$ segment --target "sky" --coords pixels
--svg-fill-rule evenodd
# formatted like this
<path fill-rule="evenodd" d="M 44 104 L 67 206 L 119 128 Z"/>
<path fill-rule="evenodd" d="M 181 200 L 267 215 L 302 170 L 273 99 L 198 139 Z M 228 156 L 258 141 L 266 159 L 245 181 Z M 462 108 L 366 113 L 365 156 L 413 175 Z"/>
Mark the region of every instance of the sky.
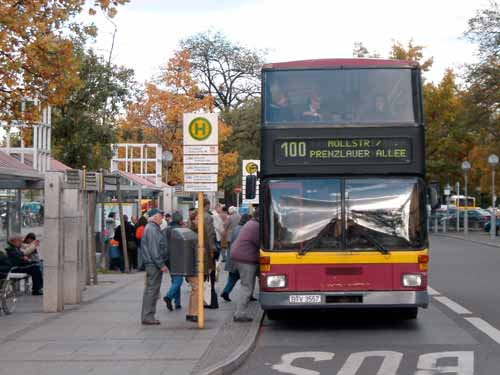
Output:
<path fill-rule="evenodd" d="M 412 37 L 415 44 L 425 46 L 424 57 L 434 57 L 433 69 L 425 74 L 426 79 L 436 82 L 440 81 L 446 68 L 452 68 L 458 71 L 464 64 L 475 61 L 475 46 L 462 38 L 469 19 L 473 17 L 478 9 L 487 7 L 488 2 L 484 0 L 421 0 L 417 2 L 406 0 L 234 0 L 133 0 L 128 4 L 119 8 L 117 16 L 112 20 L 118 27 L 112 60 L 116 64 L 134 68 L 138 82 L 150 80 L 174 53 L 182 39 L 206 30 L 221 31 L 231 41 L 250 48 L 265 49 L 269 52 L 265 62 L 273 62 L 322 58 L 334 58 L 351 57 L 355 42 L 360 42 L 372 52 L 377 52 L 386 58 L 394 39 L 406 45 Z M 99 29 L 99 35 L 93 47 L 101 54 L 108 56 L 111 45 L 111 38 L 114 28 L 102 15 L 87 18 L 96 23 Z"/>

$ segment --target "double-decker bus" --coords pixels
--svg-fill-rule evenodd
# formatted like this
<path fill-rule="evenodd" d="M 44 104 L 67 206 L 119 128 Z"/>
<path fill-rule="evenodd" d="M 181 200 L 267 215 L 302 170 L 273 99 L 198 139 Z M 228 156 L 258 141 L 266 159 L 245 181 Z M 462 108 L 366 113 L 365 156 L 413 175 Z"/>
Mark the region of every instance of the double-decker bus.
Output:
<path fill-rule="evenodd" d="M 260 190 L 261 243 L 260 266 L 260 303 L 271 319 L 281 316 L 280 311 L 290 309 L 369 308 L 394 308 L 402 318 L 415 319 L 420 307 L 427 307 L 429 302 L 427 289 L 429 252 L 426 223 L 427 207 L 427 187 L 424 181 L 424 129 L 421 72 L 417 63 L 407 61 L 368 59 L 324 59 L 266 64 L 262 70 L 262 112 Z"/>

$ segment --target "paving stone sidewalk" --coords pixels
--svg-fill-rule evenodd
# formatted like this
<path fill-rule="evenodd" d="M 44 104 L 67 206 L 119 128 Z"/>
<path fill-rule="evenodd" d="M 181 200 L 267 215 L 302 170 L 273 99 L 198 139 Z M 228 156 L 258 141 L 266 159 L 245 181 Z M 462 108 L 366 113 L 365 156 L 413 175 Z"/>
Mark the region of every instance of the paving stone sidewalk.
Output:
<path fill-rule="evenodd" d="M 496 236 L 494 240 L 490 239 L 490 234 L 483 231 L 476 231 L 472 232 L 469 232 L 467 236 L 464 235 L 464 233 L 449 232 L 445 233 L 432 233 L 431 236 L 444 236 L 471 242 L 500 248 L 500 236 Z"/>
<path fill-rule="evenodd" d="M 0 374 L 44 375 L 69 374 L 73 375 L 84 374 L 164 374 L 179 375 L 203 372 L 238 349 L 238 338 L 242 341 L 249 333 L 253 323 L 232 323 L 232 316 L 236 302 L 228 303 L 219 298 L 220 309 L 214 310 L 205 310 L 205 330 L 199 330 L 196 324 L 184 321 L 188 302 L 189 288 L 185 282 L 182 289 L 182 310 L 168 312 L 162 300 L 158 302 L 157 318 L 163 323 L 159 326 L 141 326 L 140 321 L 140 312 L 144 282 L 144 273 L 127 275 L 108 274 L 100 276 L 100 285 L 88 287 L 84 294 L 84 302 L 78 306 L 67 306 L 63 313 L 46 314 L 42 313 L 42 301 L 40 297 L 22 296 L 18 303 L 18 309 L 11 316 L 0 316 Z M 255 301 L 251 306 L 256 319 L 262 318 L 262 312 Z M 167 274 L 162 287 L 162 295 L 170 285 L 170 278 Z M 222 290 L 226 277 L 224 272 L 218 284 L 218 290 Z M 237 301 L 239 288 L 237 284 L 231 297 Z"/>

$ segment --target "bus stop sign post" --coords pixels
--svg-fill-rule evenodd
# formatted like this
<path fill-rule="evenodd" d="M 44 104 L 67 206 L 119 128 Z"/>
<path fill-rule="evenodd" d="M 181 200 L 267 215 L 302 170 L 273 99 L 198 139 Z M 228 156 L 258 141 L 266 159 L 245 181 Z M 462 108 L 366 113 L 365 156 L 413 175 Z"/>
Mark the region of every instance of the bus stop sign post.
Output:
<path fill-rule="evenodd" d="M 205 247 L 204 240 L 204 197 L 202 192 L 198 192 L 198 236 L 198 254 L 197 258 L 198 280 L 197 279 L 198 287 L 198 293 L 197 298 L 198 304 L 198 328 L 203 329 L 204 327 L 204 302 L 203 298 L 204 294 L 204 251 Z"/>
<path fill-rule="evenodd" d="M 197 193 L 198 203 L 198 229 L 197 274 L 198 296 L 197 294 L 198 308 L 198 328 L 204 329 L 204 264 L 205 240 L 210 240 L 204 238 L 204 192 L 217 192 L 218 156 L 218 116 L 214 113 L 185 113 L 183 117 L 184 175 L 184 191 Z"/>

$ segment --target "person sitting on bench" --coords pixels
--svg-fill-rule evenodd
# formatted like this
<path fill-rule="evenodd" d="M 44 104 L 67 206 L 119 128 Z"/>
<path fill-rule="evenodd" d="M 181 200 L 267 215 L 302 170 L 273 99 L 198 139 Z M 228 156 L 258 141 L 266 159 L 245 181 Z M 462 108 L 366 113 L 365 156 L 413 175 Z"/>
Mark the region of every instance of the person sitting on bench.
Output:
<path fill-rule="evenodd" d="M 16 234 L 12 234 L 9 238 L 8 242 L 8 246 L 6 249 L 7 254 L 10 262 L 13 267 L 20 267 L 19 272 L 25 273 L 30 275 L 32 279 L 32 295 L 43 295 L 42 288 L 43 290 L 43 277 L 39 265 L 29 260 L 29 259 L 21 250 L 23 239 L 22 235 Z"/>

